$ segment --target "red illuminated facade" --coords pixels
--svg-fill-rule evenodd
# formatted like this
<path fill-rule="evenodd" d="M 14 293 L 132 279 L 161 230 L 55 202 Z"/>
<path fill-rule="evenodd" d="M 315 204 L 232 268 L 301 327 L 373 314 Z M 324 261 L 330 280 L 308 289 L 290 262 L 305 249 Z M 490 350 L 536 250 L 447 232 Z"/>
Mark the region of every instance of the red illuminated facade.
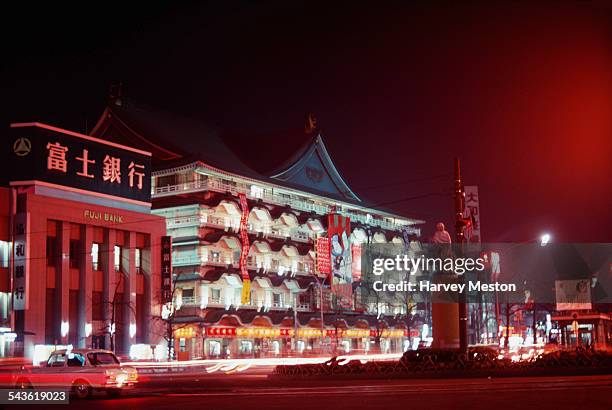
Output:
<path fill-rule="evenodd" d="M 166 231 L 164 219 L 150 213 L 150 153 L 141 150 L 38 123 L 11 124 L 10 142 L 4 150 L 3 163 L 9 165 L 0 192 L 2 262 L 0 300 L 4 333 L 1 355 L 34 357 L 38 345 L 70 345 L 84 347 L 112 348 L 120 354 L 127 354 L 133 344 L 158 344 L 163 337 L 154 318 L 160 316 L 161 262 L 160 242 Z"/>
<path fill-rule="evenodd" d="M 197 123 L 124 100 L 117 99 L 111 102 L 92 132 L 95 137 L 143 147 L 153 153 L 154 169 L 151 188 L 154 214 L 166 218 L 168 235 L 172 235 L 173 303 L 166 306 L 166 317 L 172 324 L 176 357 L 180 359 L 227 357 L 251 357 L 324 352 L 347 352 L 366 351 L 401 352 L 419 336 L 423 321 L 412 306 L 399 303 L 373 303 L 360 296 L 360 245 L 366 243 L 403 243 L 408 236 L 419 237 L 419 222 L 367 204 L 351 191 L 333 164 L 318 130 L 309 129 L 309 143 L 273 175 L 263 175 L 249 168 L 226 146 L 217 134 Z M 200 141 L 190 145 L 181 141 Z M 330 220 L 336 229 L 329 231 Z"/>

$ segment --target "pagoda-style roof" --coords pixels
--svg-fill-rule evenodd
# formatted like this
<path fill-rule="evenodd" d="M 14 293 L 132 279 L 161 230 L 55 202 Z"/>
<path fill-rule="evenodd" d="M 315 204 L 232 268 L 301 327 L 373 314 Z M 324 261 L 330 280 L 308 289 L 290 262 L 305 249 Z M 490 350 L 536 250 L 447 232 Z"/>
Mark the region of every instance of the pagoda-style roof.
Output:
<path fill-rule="evenodd" d="M 320 133 L 319 133 L 311 140 L 292 158 L 288 161 L 283 170 L 272 175 L 271 178 L 308 189 L 331 194 L 336 197 L 342 197 L 348 200 L 356 201 L 360 201 L 359 197 L 352 191 L 343 179 L 336 168 L 326 148 Z"/>

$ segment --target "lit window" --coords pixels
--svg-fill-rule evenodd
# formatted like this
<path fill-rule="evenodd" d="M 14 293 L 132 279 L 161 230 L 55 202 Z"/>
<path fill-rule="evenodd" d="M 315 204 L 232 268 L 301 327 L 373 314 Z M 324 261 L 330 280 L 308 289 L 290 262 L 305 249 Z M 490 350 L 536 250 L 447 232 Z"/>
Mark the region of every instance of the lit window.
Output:
<path fill-rule="evenodd" d="M 141 268 L 141 249 L 137 248 L 135 248 L 135 265 L 136 273 L 142 273 Z"/>
<path fill-rule="evenodd" d="M 0 267 L 4 268 L 8 268 L 9 254 L 9 243 L 5 241 L 0 241 Z"/>
<path fill-rule="evenodd" d="M 256 198 L 263 198 L 263 194 L 264 192 L 263 188 L 256 185 L 251 185 L 251 197 Z"/>
<path fill-rule="evenodd" d="M 114 265 L 115 271 L 119 271 L 120 270 L 121 256 L 121 249 L 119 246 L 115 245 L 114 248 Z"/>
<path fill-rule="evenodd" d="M 92 259 L 92 268 L 95 272 L 99 270 L 99 244 L 97 243 L 92 243 L 91 253 Z"/>

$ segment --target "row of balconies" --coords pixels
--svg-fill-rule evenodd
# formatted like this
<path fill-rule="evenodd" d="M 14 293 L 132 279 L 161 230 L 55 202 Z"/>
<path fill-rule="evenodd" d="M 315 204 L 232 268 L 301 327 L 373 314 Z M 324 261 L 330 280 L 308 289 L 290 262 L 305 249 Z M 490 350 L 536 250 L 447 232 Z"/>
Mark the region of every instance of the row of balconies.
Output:
<path fill-rule="evenodd" d="M 314 263 L 309 261 L 299 261 L 293 266 L 283 266 L 280 261 L 276 259 L 271 260 L 268 267 L 262 262 L 254 260 L 251 256 L 247 260 L 247 268 L 256 270 L 263 269 L 269 272 L 273 272 L 283 274 L 287 273 L 298 274 L 312 274 L 314 271 Z M 238 263 L 234 262 L 233 258 L 227 255 L 217 254 L 220 256 L 210 257 L 204 260 L 196 255 L 182 256 L 174 257 L 172 263 L 174 267 L 191 266 L 198 266 L 203 265 L 221 267 L 231 266 L 237 268 L 239 267 Z"/>
<path fill-rule="evenodd" d="M 284 194 L 278 194 L 269 189 L 265 189 L 255 194 L 245 185 L 235 185 L 226 183 L 214 177 L 209 177 L 205 180 L 201 180 L 175 185 L 152 187 L 152 198 L 169 196 L 181 193 L 203 191 L 212 191 L 222 193 L 229 192 L 234 195 L 241 193 L 245 194 L 249 199 L 261 199 L 266 203 L 284 206 L 289 206 L 297 210 L 307 212 L 314 212 L 320 215 L 326 215 L 331 212 L 331 206 L 321 205 L 316 204 L 306 198 L 300 199 Z M 360 222 L 367 225 L 377 226 L 383 229 L 398 231 L 405 227 L 407 223 L 399 223 L 385 219 L 378 218 L 368 214 L 363 214 L 341 209 L 340 213 L 350 217 L 354 221 Z M 407 227 L 411 233 L 420 234 L 420 229 L 412 227 Z"/>
<path fill-rule="evenodd" d="M 212 216 L 187 216 L 183 217 L 166 218 L 167 229 L 174 229 L 192 226 L 208 227 L 213 228 L 227 230 L 231 230 L 235 232 L 239 232 L 239 219 L 231 220 L 224 218 Z M 291 229 L 289 230 L 282 230 L 265 225 L 261 226 L 257 226 L 253 224 L 248 224 L 248 232 L 252 234 L 257 234 L 261 233 L 264 238 L 269 237 L 283 239 L 289 238 L 294 241 L 306 243 L 313 242 L 316 237 L 315 233 L 302 230 Z"/>
<path fill-rule="evenodd" d="M 258 308 L 265 307 L 266 309 L 279 310 L 286 310 L 289 306 L 281 302 L 272 302 L 269 307 L 264 306 L 264 302 L 260 300 L 248 305 L 239 305 L 243 308 Z M 201 306 L 201 300 L 194 296 L 189 297 L 182 297 L 181 306 L 195 306 L 193 305 Z M 207 307 L 225 307 L 225 302 L 224 298 L 217 298 L 209 297 L 208 300 Z M 312 305 L 308 304 L 299 304 L 296 309 L 298 311 L 309 311 Z"/>

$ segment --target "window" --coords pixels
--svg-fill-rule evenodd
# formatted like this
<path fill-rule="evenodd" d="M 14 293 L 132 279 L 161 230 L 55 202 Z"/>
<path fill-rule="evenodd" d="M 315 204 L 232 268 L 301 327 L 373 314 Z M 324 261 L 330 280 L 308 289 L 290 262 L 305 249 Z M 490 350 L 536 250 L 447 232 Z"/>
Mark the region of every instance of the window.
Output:
<path fill-rule="evenodd" d="M 80 241 L 76 240 L 70 240 L 69 249 L 69 257 L 70 267 L 73 268 L 79 268 L 80 263 L 81 259 L 80 245 Z"/>
<path fill-rule="evenodd" d="M 135 265 L 136 273 L 142 273 L 141 268 L 141 249 L 137 248 L 135 248 Z"/>
<path fill-rule="evenodd" d="M 264 192 L 263 188 L 256 185 L 251 185 L 251 196 L 254 198 L 263 198 L 263 194 Z"/>
<path fill-rule="evenodd" d="M 114 365 L 120 364 L 115 356 L 111 353 L 96 352 L 98 353 L 88 353 L 87 356 L 91 364 L 95 366 Z"/>
<path fill-rule="evenodd" d="M 47 255 L 47 265 L 50 266 L 55 266 L 55 265 L 57 261 L 57 253 L 56 238 L 51 236 L 48 236 L 46 241 Z"/>
<path fill-rule="evenodd" d="M 278 293 L 273 293 L 273 306 L 276 307 L 281 307 L 282 305 L 282 294 Z"/>
<path fill-rule="evenodd" d="M 9 254 L 9 246 L 8 242 L 4 241 L 0 241 L 0 267 L 3 268 L 8 268 Z"/>
<path fill-rule="evenodd" d="M 81 367 L 85 365 L 85 359 L 82 354 L 74 353 L 70 353 L 69 355 L 68 353 L 68 358 L 67 363 L 68 367 Z"/>
<path fill-rule="evenodd" d="M 103 291 L 92 291 L 92 320 L 104 320 L 104 311 L 105 305 L 103 299 Z"/>
<path fill-rule="evenodd" d="M 121 258 L 121 249 L 119 246 L 115 245 L 114 248 L 114 269 L 115 271 L 119 271 L 120 270 Z"/>
<path fill-rule="evenodd" d="M 99 256 L 99 244 L 97 243 L 92 243 L 91 253 L 92 259 L 92 268 L 95 272 L 99 270 L 99 261 L 100 263 Z"/>
<path fill-rule="evenodd" d="M 54 354 L 49 358 L 47 363 L 47 367 L 64 367 L 66 362 L 66 358 L 65 354 Z"/>
<path fill-rule="evenodd" d="M 176 174 L 171 174 L 173 175 L 161 176 L 157 177 L 157 187 L 162 187 L 171 185 L 175 185 L 177 184 L 176 180 L 177 182 Z"/>
<path fill-rule="evenodd" d="M 220 289 L 216 288 L 212 288 L 211 291 L 211 303 L 220 303 Z"/>
<path fill-rule="evenodd" d="M 194 303 L 195 300 L 194 295 L 194 289 L 192 288 L 185 288 L 183 289 L 182 290 L 182 301 L 185 305 L 186 304 Z"/>
<path fill-rule="evenodd" d="M 211 261 L 216 263 L 220 262 L 220 252 L 212 251 L 211 252 Z"/>

